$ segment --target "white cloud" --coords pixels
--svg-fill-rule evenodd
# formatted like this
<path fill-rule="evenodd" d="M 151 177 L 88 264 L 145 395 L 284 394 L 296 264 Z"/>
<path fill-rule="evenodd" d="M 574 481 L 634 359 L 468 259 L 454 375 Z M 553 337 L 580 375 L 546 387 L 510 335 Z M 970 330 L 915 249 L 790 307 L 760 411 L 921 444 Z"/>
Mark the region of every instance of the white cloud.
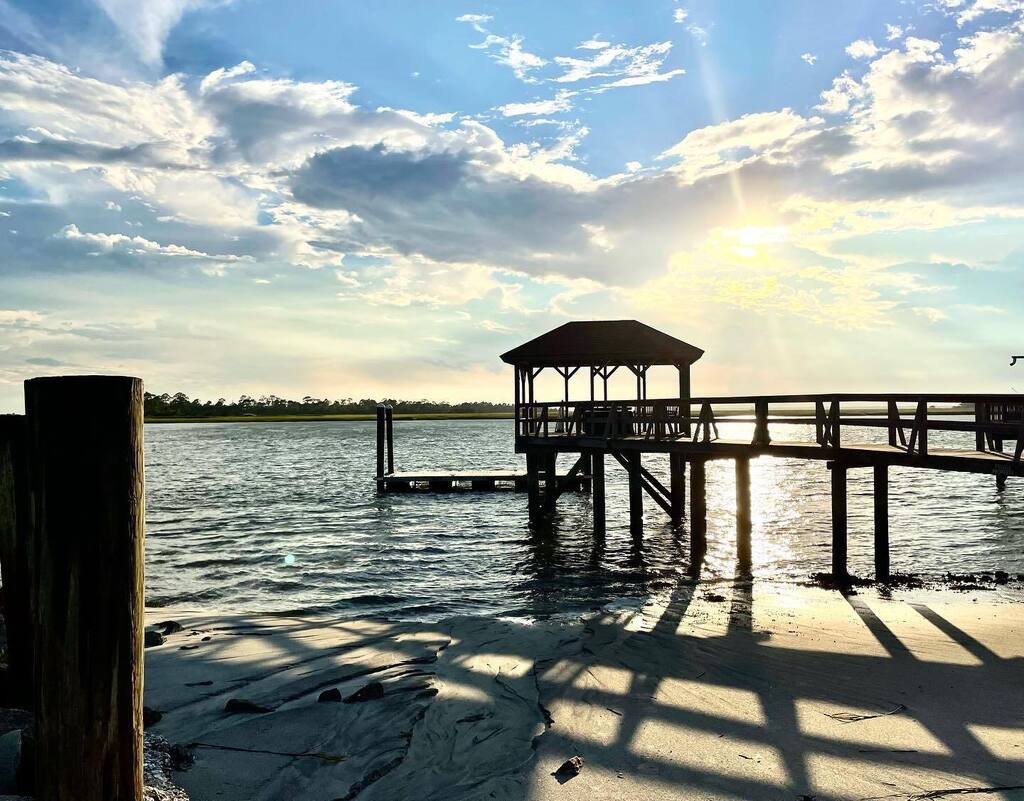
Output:
<path fill-rule="evenodd" d="M 673 13 L 673 21 L 678 24 L 681 24 L 685 22 L 689 15 L 688 9 L 683 8 L 676 8 Z"/>
<path fill-rule="evenodd" d="M 89 254 L 93 255 L 102 252 L 118 251 L 133 255 L 153 254 L 172 257 L 207 261 L 228 262 L 251 261 L 249 258 L 235 255 L 213 255 L 175 244 L 163 245 L 140 236 L 129 236 L 122 234 L 88 233 L 80 231 L 76 225 L 71 224 L 64 227 L 58 235 L 64 239 L 82 243 L 96 249 Z"/>
<path fill-rule="evenodd" d="M 631 173 L 634 173 L 642 169 L 642 163 L 637 161 L 630 161 L 625 164 L 626 170 Z"/>
<path fill-rule="evenodd" d="M 490 32 L 484 24 L 494 19 L 487 15 L 471 14 L 455 18 L 458 22 L 470 23 L 476 31 L 486 35 L 482 42 L 469 46 L 474 49 L 486 50 L 495 62 L 510 67 L 519 80 L 529 83 L 537 82 L 529 73 L 547 64 L 545 60 L 539 56 L 523 49 L 523 38 L 519 36 L 504 37 Z"/>
<path fill-rule="evenodd" d="M 975 0 L 971 2 L 963 0 L 952 2 L 945 0 L 944 5 L 952 11 L 956 13 L 958 26 L 962 27 L 986 15 L 999 13 L 1004 14 L 1015 14 L 1024 11 L 1024 0 Z"/>
<path fill-rule="evenodd" d="M 598 34 L 596 34 L 590 39 L 582 42 L 576 46 L 576 49 L 593 50 L 600 50 L 610 46 L 611 42 L 599 38 Z"/>
<path fill-rule="evenodd" d="M 886 37 L 887 41 L 895 41 L 903 36 L 905 29 L 904 27 L 898 25 L 886 24 Z"/>
<path fill-rule="evenodd" d="M 527 115 L 540 115 L 553 114 L 572 110 L 572 99 L 576 93 L 565 90 L 557 92 L 556 97 L 545 100 L 505 104 L 496 108 L 506 117 L 511 117 Z"/>
<path fill-rule="evenodd" d="M 685 72 L 682 68 L 662 72 L 661 70 L 672 49 L 670 40 L 630 48 L 618 44 L 602 49 L 589 59 L 566 56 L 555 57 L 554 61 L 563 69 L 563 73 L 552 80 L 558 83 L 575 83 L 600 79 L 604 81 L 598 89 L 640 85 L 668 80 Z"/>
<path fill-rule="evenodd" d="M 804 53 L 799 57 L 809 65 L 813 66 L 818 58 L 816 55 L 809 53 Z"/>
<path fill-rule="evenodd" d="M 707 29 L 694 23 L 692 23 L 687 26 L 687 30 L 696 41 L 702 46 L 706 46 L 709 39 L 709 34 Z"/>
<path fill-rule="evenodd" d="M 148 0 L 144 3 L 137 0 L 95 0 L 99 6 L 135 49 L 141 61 L 151 67 L 161 64 L 163 46 L 168 34 L 188 11 L 210 4 L 210 0 Z"/>
<path fill-rule="evenodd" d="M 875 57 L 880 51 L 880 50 L 871 39 L 861 39 L 855 41 L 845 48 L 845 52 L 854 59 L 867 59 Z"/>

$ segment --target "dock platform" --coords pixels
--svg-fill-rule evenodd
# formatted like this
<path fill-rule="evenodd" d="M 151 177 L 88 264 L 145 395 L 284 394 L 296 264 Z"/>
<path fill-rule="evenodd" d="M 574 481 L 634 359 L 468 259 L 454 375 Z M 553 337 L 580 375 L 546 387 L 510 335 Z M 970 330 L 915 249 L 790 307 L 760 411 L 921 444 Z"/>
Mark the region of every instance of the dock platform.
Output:
<path fill-rule="evenodd" d="M 439 492 L 449 492 L 457 490 L 492 491 L 499 490 L 526 491 L 528 487 L 528 475 L 527 471 L 503 470 L 464 471 L 418 471 L 396 472 L 385 475 L 378 479 L 379 490 L 386 493 L 418 491 Z M 557 475 L 558 492 L 590 492 L 591 476 L 578 473 L 567 472 Z"/>

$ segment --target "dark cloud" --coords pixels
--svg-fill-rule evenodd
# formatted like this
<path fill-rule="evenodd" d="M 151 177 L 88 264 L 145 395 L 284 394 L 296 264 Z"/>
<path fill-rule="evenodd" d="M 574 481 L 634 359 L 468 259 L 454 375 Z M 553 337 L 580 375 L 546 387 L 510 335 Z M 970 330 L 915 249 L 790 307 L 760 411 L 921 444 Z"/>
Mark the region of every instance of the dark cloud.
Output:
<path fill-rule="evenodd" d="M 488 169 L 469 153 L 418 154 L 380 148 L 342 147 L 313 156 L 291 176 L 291 191 L 297 200 L 314 207 L 346 210 L 361 218 L 349 234 L 365 244 L 385 244 L 403 254 L 418 253 L 435 260 L 495 263 L 537 269 L 537 253 L 555 257 L 543 267 L 564 266 L 589 250 L 588 236 L 582 226 L 597 210 L 594 195 L 533 177 L 514 177 Z"/>
<path fill-rule="evenodd" d="M 56 139 L 43 139 L 39 141 L 15 140 L 0 141 L 0 161 L 40 161 L 91 164 L 109 164 L 120 163 L 169 169 L 181 169 L 185 167 L 168 160 L 162 154 L 163 148 L 160 144 L 144 143 L 130 146 L 114 147 Z"/>

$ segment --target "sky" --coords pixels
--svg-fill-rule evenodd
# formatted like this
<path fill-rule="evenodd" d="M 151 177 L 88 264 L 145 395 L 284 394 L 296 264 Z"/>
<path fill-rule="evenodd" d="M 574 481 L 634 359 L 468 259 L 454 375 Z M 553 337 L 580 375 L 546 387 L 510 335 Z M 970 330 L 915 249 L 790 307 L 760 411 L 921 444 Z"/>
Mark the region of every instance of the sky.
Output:
<path fill-rule="evenodd" d="M 293 0 L 0 0 L 0 411 L 21 411 L 23 379 L 43 374 L 113 373 L 142 376 L 148 390 L 211 398 L 259 395 L 509 401 L 513 380 L 499 353 L 573 319 L 639 319 L 706 350 L 693 372 L 694 394 L 1024 390 L 1024 367 L 1009 368 L 1009 355 L 1024 353 L 1024 0 L 827 1 L 584 0 L 505 2 Z M 651 373 L 651 395 L 671 396 L 674 376 Z"/>

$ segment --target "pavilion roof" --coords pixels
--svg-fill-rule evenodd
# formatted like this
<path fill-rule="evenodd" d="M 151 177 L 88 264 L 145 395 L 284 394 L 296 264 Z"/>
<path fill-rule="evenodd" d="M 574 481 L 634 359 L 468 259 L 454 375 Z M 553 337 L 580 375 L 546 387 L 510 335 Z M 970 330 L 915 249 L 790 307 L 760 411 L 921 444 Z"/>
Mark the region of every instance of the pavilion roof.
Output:
<path fill-rule="evenodd" d="M 704 354 L 703 350 L 635 320 L 614 320 L 610 321 L 576 321 L 567 323 L 535 338 L 503 354 L 501 358 L 505 363 L 538 366 L 565 366 L 692 364 Z"/>

